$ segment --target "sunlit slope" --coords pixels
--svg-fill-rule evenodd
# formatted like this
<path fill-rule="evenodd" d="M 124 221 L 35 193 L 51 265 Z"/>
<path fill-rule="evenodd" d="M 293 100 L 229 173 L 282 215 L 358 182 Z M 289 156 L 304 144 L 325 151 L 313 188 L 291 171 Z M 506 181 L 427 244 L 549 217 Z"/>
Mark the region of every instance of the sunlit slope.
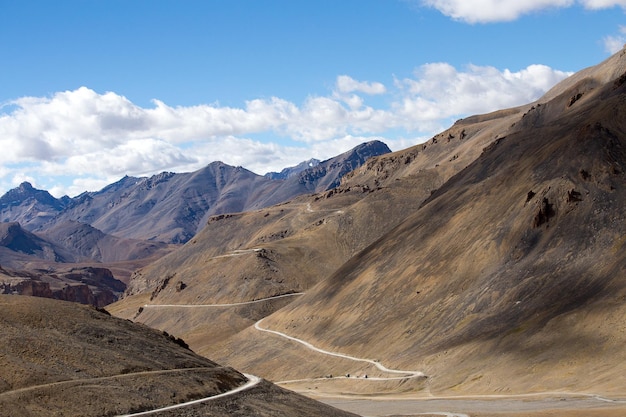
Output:
<path fill-rule="evenodd" d="M 154 409 L 229 392 L 247 383 L 247 377 L 231 368 L 221 366 L 190 351 L 181 340 L 147 327 L 112 317 L 91 307 L 42 298 L 2 295 L 0 301 L 0 416 L 20 417 L 49 415 L 68 416 L 111 416 Z M 200 416 L 223 416 L 237 414 L 264 416 L 320 415 L 343 416 L 349 415 L 279 388 L 263 381 L 244 392 L 179 410 L 175 415 Z"/>
<path fill-rule="evenodd" d="M 253 306 L 254 313 L 217 309 L 143 309 L 143 304 L 223 304 L 247 302 L 284 294 L 304 292 L 331 275 L 346 261 L 414 213 L 432 193 L 479 155 L 482 148 L 497 139 L 498 128 L 507 128 L 521 116 L 521 110 L 515 109 L 483 116 L 480 120 L 458 124 L 424 144 L 401 151 L 373 158 L 347 176 L 339 187 L 324 193 L 298 197 L 288 202 L 261 210 L 215 216 L 209 219 L 205 228 L 183 247 L 158 261 L 136 272 L 130 281 L 127 297 L 109 308 L 114 314 L 133 319 L 184 337 L 197 351 L 208 354 L 228 338 L 285 305 L 289 300 Z"/>

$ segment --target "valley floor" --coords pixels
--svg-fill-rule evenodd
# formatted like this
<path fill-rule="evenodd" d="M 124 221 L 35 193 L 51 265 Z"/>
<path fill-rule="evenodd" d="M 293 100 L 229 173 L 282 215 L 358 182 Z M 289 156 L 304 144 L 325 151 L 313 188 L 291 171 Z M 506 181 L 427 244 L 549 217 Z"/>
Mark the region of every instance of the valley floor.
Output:
<path fill-rule="evenodd" d="M 611 400 L 598 397 L 567 395 L 548 395 L 540 397 L 516 396 L 497 398 L 471 397 L 419 399 L 387 399 L 347 398 L 314 398 L 331 406 L 367 417 L 399 416 L 437 416 L 460 417 L 561 417 L 623 417 L 626 413 L 626 400 Z"/>

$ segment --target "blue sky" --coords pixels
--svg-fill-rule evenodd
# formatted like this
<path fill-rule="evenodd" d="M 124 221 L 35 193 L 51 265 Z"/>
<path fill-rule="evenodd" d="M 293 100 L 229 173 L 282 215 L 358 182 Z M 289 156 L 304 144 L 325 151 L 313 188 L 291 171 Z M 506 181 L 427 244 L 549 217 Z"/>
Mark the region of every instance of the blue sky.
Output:
<path fill-rule="evenodd" d="M 165 171 L 193 171 L 217 159 L 261 174 L 314 157 L 324 160 L 367 140 L 382 139 L 395 151 L 428 139 L 460 117 L 530 102 L 569 74 L 602 61 L 626 42 L 625 0 L 301 0 L 96 0 L 54 1 L 0 0 L 0 147 L 0 193 L 27 180 L 57 196 L 97 190 L 125 175 L 143 176 Z"/>

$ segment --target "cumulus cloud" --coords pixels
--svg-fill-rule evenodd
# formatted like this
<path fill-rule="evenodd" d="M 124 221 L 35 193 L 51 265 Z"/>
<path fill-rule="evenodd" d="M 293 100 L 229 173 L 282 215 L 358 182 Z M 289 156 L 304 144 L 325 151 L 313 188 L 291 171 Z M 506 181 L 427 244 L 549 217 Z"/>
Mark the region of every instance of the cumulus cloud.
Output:
<path fill-rule="evenodd" d="M 395 81 L 392 92 L 381 83 L 356 80 L 346 75 L 338 76 L 333 90 L 326 96 L 311 96 L 298 104 L 276 97 L 246 101 L 242 107 L 229 107 L 216 104 L 202 104 L 194 106 L 170 106 L 158 99 L 149 107 L 141 107 L 115 92 L 98 93 L 86 87 L 56 93 L 48 97 L 23 97 L 3 105 L 0 109 L 0 185 L 5 190 L 27 177 L 60 195 L 74 195 L 88 187 L 99 187 L 117 180 L 124 175 L 143 176 L 165 171 L 186 172 L 196 170 L 217 159 L 231 165 L 240 165 L 260 174 L 281 169 L 312 157 L 323 159 L 336 155 L 368 140 L 379 139 L 397 150 L 422 141 L 448 125 L 451 119 L 531 102 L 569 74 L 540 65 L 532 65 L 517 72 L 473 65 L 460 70 L 446 63 L 431 63 L 418 68 L 412 77 Z M 383 106 L 371 106 L 368 101 L 372 95 L 384 95 Z"/>
<path fill-rule="evenodd" d="M 619 30 L 619 34 L 615 35 L 606 36 L 603 40 L 604 46 L 606 51 L 611 54 L 615 54 L 623 48 L 626 43 L 626 26 L 620 26 Z"/>
<path fill-rule="evenodd" d="M 396 103 L 396 113 L 403 115 L 404 120 L 411 120 L 415 129 L 422 123 L 431 123 L 465 114 L 483 113 L 503 108 L 511 107 L 534 101 L 555 84 L 572 73 L 555 70 L 543 65 L 533 65 L 516 72 L 505 70 L 501 71 L 493 67 L 469 65 L 465 71 L 460 71 L 446 63 L 432 63 L 421 66 L 415 73 L 415 78 L 397 80 L 397 84 L 407 93 L 401 102 Z"/>
<path fill-rule="evenodd" d="M 586 8 L 591 9 L 600 9 L 609 8 L 617 6 L 624 8 L 626 8 L 626 0 L 579 0 Z"/>
<path fill-rule="evenodd" d="M 341 93 L 361 92 L 362 93 L 374 95 L 379 94 L 384 94 L 386 91 L 384 84 L 377 82 L 362 82 L 355 80 L 351 77 L 347 75 L 342 75 L 337 77 L 337 90 Z"/>
<path fill-rule="evenodd" d="M 619 6 L 626 8 L 626 0 L 526 0 L 522 1 L 518 0 L 422 0 L 422 4 L 436 9 L 447 16 L 470 23 L 483 23 L 492 22 L 511 21 L 516 19 L 523 15 L 549 8 L 557 8 L 570 7 L 576 4 L 579 4 L 588 9 L 601 9 Z"/>

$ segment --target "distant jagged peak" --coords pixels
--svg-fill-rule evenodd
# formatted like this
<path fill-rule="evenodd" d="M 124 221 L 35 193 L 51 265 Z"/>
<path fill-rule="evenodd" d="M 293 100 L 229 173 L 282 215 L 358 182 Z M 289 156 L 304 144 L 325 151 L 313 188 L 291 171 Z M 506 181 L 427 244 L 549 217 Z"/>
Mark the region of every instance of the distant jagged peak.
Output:
<path fill-rule="evenodd" d="M 145 178 L 133 177 L 126 175 L 116 182 L 113 183 L 106 186 L 97 192 L 100 193 L 112 192 L 135 185 L 139 182 Z"/>
<path fill-rule="evenodd" d="M 363 143 L 357 146 L 351 150 L 341 155 L 347 155 L 354 154 L 367 157 L 372 156 L 385 154 L 391 152 L 390 148 L 383 142 L 378 140 L 374 140 L 367 142 Z"/>
<path fill-rule="evenodd" d="M 148 190 L 153 188 L 159 184 L 166 182 L 176 175 L 175 173 L 165 171 L 158 174 L 152 176 L 148 178 L 143 179 L 140 187 Z"/>
<path fill-rule="evenodd" d="M 373 140 L 368 142 L 362 143 L 351 149 L 337 156 L 323 161 L 313 158 L 303 161 L 294 166 L 285 168 L 280 172 L 270 172 L 263 175 L 267 178 L 275 180 L 283 180 L 300 175 L 300 176 L 307 175 L 305 171 L 315 168 L 321 165 L 328 165 L 340 161 L 341 163 L 353 158 L 358 158 L 361 163 L 366 159 L 372 156 L 376 156 L 391 152 L 386 144 L 378 140 Z"/>
<path fill-rule="evenodd" d="M 33 191 L 35 190 L 30 182 L 24 181 L 19 185 L 18 189 L 23 192 L 28 192 Z"/>
<path fill-rule="evenodd" d="M 318 166 L 321 161 L 315 158 L 311 158 L 298 164 L 297 165 L 285 168 L 279 172 L 269 172 L 265 174 L 265 177 L 274 180 L 280 180 L 287 179 L 294 176 L 307 169 Z"/>
<path fill-rule="evenodd" d="M 345 165 L 350 166 L 346 169 L 349 171 L 356 168 L 364 163 L 368 159 L 374 156 L 385 155 L 383 154 L 392 153 L 388 146 L 384 143 L 378 140 L 375 140 L 363 143 L 339 155 L 320 163 L 321 166 L 327 166 L 331 168 L 341 165 Z"/>
<path fill-rule="evenodd" d="M 47 191 L 34 188 L 30 182 L 24 181 L 18 187 L 11 189 L 0 198 L 0 208 L 5 208 L 11 206 L 17 206 L 32 200 L 59 210 L 64 206 L 63 200 L 56 199 Z"/>

